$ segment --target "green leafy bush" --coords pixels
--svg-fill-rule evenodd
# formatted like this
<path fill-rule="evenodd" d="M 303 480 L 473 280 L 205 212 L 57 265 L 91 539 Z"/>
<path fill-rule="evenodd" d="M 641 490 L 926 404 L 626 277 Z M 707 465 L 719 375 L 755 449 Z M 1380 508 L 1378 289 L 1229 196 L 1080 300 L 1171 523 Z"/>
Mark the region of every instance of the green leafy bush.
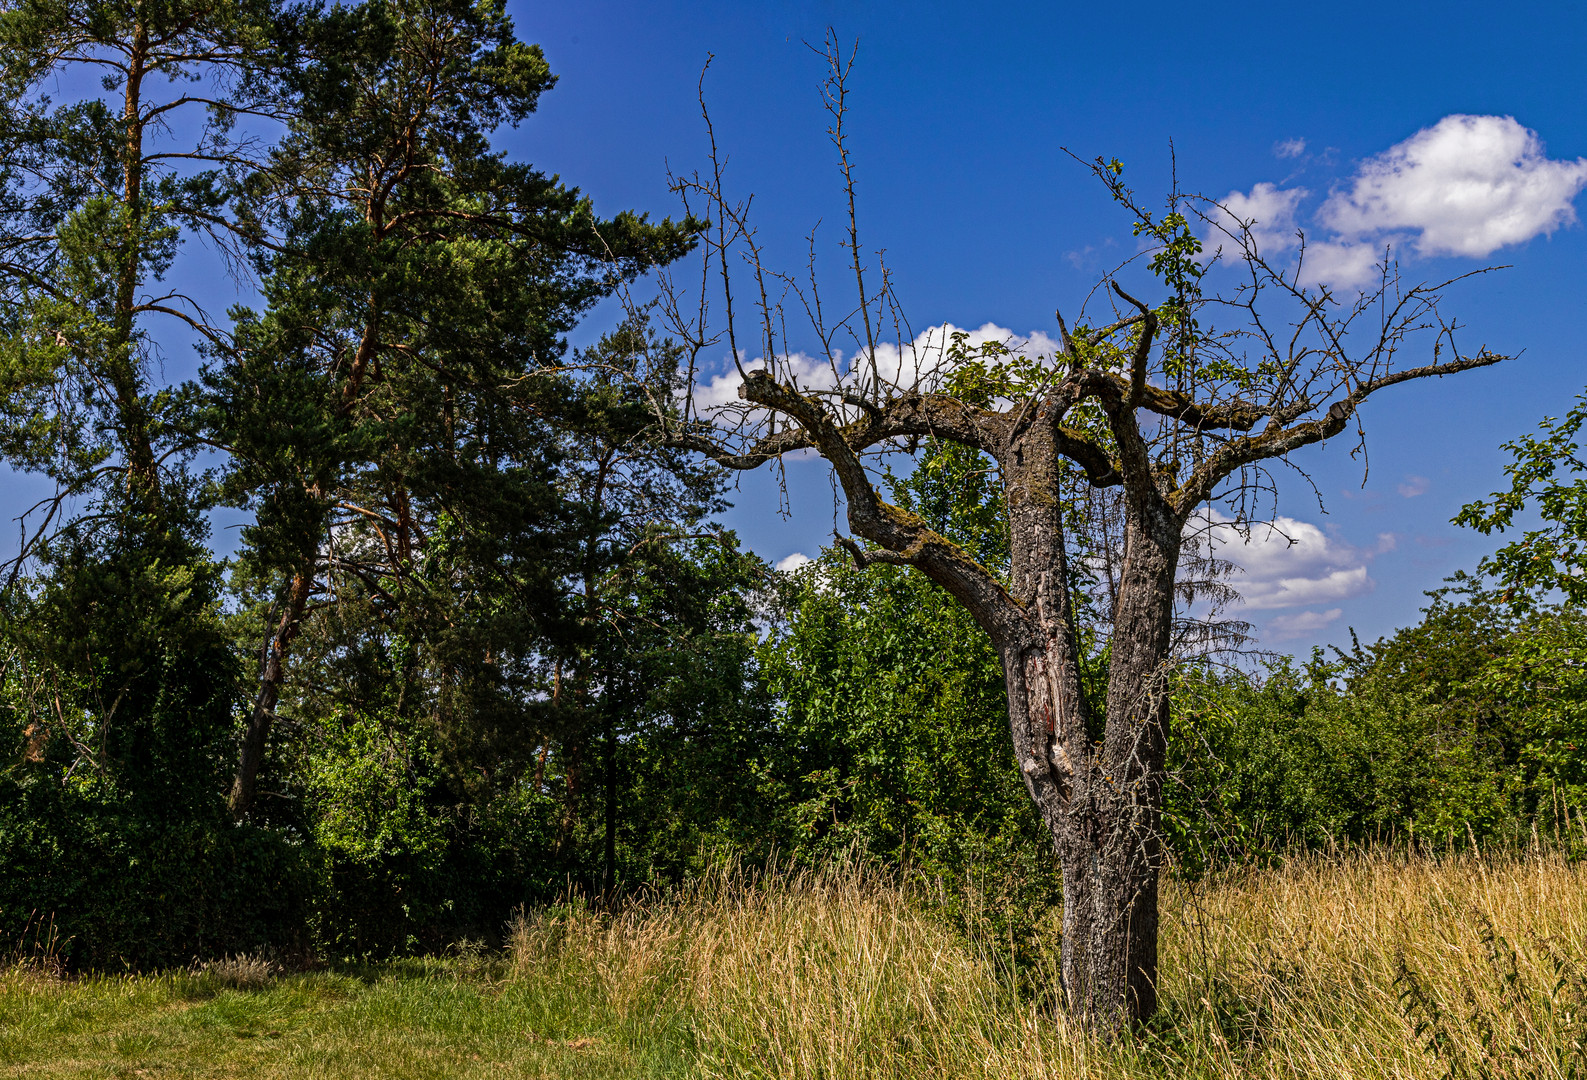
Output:
<path fill-rule="evenodd" d="M 8 750 L 0 776 L 0 926 L 14 929 L 34 918 L 53 917 L 63 938 L 63 954 L 72 967 L 141 968 L 183 963 L 215 951 L 302 944 L 311 892 L 300 838 L 232 823 L 224 808 L 237 684 L 233 655 L 215 616 L 216 568 L 166 534 L 97 546 L 82 542 L 58 552 L 48 584 L 32 593 L 15 592 L 0 624 L 0 736 Z"/>

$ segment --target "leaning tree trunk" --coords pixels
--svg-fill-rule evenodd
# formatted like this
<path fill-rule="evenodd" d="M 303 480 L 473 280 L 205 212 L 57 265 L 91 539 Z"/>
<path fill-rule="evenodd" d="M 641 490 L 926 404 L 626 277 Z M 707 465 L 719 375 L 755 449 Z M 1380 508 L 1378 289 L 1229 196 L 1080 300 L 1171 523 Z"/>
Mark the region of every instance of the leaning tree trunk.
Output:
<path fill-rule="evenodd" d="M 237 769 L 229 799 L 229 810 L 238 821 L 243 819 L 255 801 L 258 779 L 281 690 L 285 681 L 287 652 L 300 631 L 305 610 L 314 585 L 314 571 L 310 562 L 295 574 L 289 583 L 280 617 L 266 646 L 263 667 L 254 705 L 242 738 Z"/>

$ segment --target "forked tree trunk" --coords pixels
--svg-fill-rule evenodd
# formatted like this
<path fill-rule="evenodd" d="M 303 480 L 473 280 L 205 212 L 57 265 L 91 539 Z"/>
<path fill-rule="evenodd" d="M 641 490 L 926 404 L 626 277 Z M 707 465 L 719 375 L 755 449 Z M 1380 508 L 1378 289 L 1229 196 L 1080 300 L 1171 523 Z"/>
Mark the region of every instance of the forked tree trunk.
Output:
<path fill-rule="evenodd" d="M 1032 394 L 1005 404 L 925 389 L 943 370 L 907 389 L 873 384 L 813 394 L 763 368 L 743 373 L 740 399 L 789 420 L 735 447 L 682 431 L 674 445 L 705 452 L 730 469 L 750 469 L 798 450 L 815 449 L 830 463 L 847 501 L 849 528 L 877 548 L 843 541 L 860 567 L 879 562 L 914 566 L 965 606 L 990 637 L 1004 664 L 1013 747 L 1026 785 L 1052 835 L 1062 865 L 1065 903 L 1062 966 L 1068 1007 L 1080 1022 L 1105 1035 L 1152 1016 L 1157 1007 L 1158 878 L 1162 856 L 1161 801 L 1168 721 L 1174 584 L 1185 522 L 1235 472 L 1340 434 L 1369 395 L 1390 385 L 1494 364 L 1503 358 L 1490 352 L 1410 369 L 1390 369 L 1395 350 L 1432 312 L 1437 290 L 1411 289 L 1386 317 L 1376 349 L 1353 361 L 1336 353 L 1342 330 L 1365 306 L 1332 323 L 1318 300 L 1249 253 L 1246 261 L 1259 283 L 1246 297 L 1269 285 L 1302 302 L 1327 345 L 1276 348 L 1262 361 L 1290 373 L 1268 402 L 1242 400 L 1224 381 L 1169 389 L 1148 383 L 1160 314 L 1112 283 L 1112 291 L 1138 313 L 1072 340 L 1062 326 L 1064 363 Z M 1011 570 L 1006 583 L 918 514 L 883 500 L 863 457 L 890 442 L 894 450 L 921 437 L 945 440 L 994 457 L 1005 485 Z M 1124 502 L 1125 547 L 1113 618 L 1103 724 L 1087 716 L 1064 543 L 1065 497 L 1077 469 L 1093 488 L 1119 488 Z M 1114 172 L 1099 165 L 1099 174 L 1125 205 L 1136 208 Z M 1078 406 L 1101 409 L 1107 429 L 1096 428 Z M 1152 224 L 1153 234 L 1173 253 L 1181 241 Z M 1312 354 L 1320 364 L 1302 379 L 1295 374 Z M 716 207 L 731 215 L 717 188 L 708 189 Z M 1176 334 L 1195 329 L 1175 311 Z M 1336 390 L 1312 400 L 1306 387 Z"/>
<path fill-rule="evenodd" d="M 1005 414 L 978 410 L 941 398 L 924 422 L 925 397 L 905 395 L 890 403 L 904 432 L 943 430 L 997 458 L 1003 479 L 1009 526 L 1010 570 L 1007 585 L 919 517 L 882 501 L 850 439 L 871 445 L 884 412 L 873 408 L 868 420 L 841 427 L 817 402 L 760 371 L 747 374 L 739 396 L 791 418 L 831 464 L 847 498 L 850 529 L 880 547 L 868 552 L 850 540 L 846 545 L 861 567 L 877 561 L 914 565 L 963 604 L 990 637 L 1004 664 L 1012 744 L 1024 781 L 1052 835 L 1062 867 L 1065 903 L 1062 972 L 1068 1009 L 1080 1023 L 1106 1036 L 1151 1016 L 1157 1008 L 1158 879 L 1162 853 L 1160 798 L 1165 759 L 1174 585 L 1185 517 L 1201 500 L 1164 494 L 1135 418 L 1153 322 L 1148 313 L 1136 349 L 1135 383 L 1127 388 L 1099 373 L 1074 372 L 1068 387 L 1076 394 L 1095 385 L 1117 446 L 1117 461 L 1060 423 L 1072 400 L 1059 392 Z M 1082 689 L 1078 636 L 1065 543 L 1065 461 L 1080 461 L 1092 483 L 1122 488 L 1125 505 L 1125 546 L 1114 613 L 1103 724 L 1093 723 Z M 754 455 L 721 458 L 734 468 L 751 467 Z M 784 452 L 772 436 L 773 456 Z"/>
<path fill-rule="evenodd" d="M 1067 1009 L 1080 1023 L 1105 1034 L 1149 1018 L 1157 1008 L 1158 878 L 1162 856 L 1160 799 L 1166 747 L 1172 590 L 1180 546 L 1181 523 L 1160 500 L 1146 499 L 1132 510 L 1114 622 L 1103 723 L 1096 723 L 1081 692 L 1079 658 L 1061 521 L 1040 499 L 1024 506 L 1021 488 L 1010 488 L 1014 594 L 1033 616 L 1027 628 L 995 636 L 1004 664 L 1012 738 L 1023 777 L 1052 835 L 1062 870 L 1064 905 L 1061 965 Z"/>

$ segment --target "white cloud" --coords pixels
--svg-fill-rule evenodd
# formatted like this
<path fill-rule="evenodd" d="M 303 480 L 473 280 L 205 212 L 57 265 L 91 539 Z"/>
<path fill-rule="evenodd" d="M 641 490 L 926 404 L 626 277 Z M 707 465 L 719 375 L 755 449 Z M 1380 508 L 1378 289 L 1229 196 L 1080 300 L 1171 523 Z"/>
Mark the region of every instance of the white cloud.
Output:
<path fill-rule="evenodd" d="M 1397 486 L 1398 493 L 1404 498 L 1412 498 L 1426 493 L 1430 487 L 1430 481 L 1427 477 L 1411 475 L 1406 477 L 1406 480 Z"/>
<path fill-rule="evenodd" d="M 776 571 L 786 573 L 791 573 L 812 562 L 811 558 L 801 552 L 794 552 L 775 564 Z"/>
<path fill-rule="evenodd" d="M 1208 215 L 1213 228 L 1203 244 L 1209 252 L 1220 247 L 1238 249 L 1242 228 L 1248 228 L 1260 254 L 1277 254 L 1295 245 L 1297 228 L 1296 213 L 1300 201 L 1309 193 L 1303 188 L 1283 189 L 1272 183 L 1263 182 L 1255 185 L 1249 193 L 1230 192 Z"/>
<path fill-rule="evenodd" d="M 1210 227 L 1203 244 L 1209 256 L 1221 246 L 1226 252 L 1240 253 L 1242 230 L 1247 229 L 1258 253 L 1270 259 L 1297 248 L 1302 229 L 1298 211 L 1302 201 L 1310 194 L 1306 188 L 1281 188 L 1267 181 L 1255 185 L 1249 193 L 1230 192 L 1220 203 L 1210 208 L 1207 217 Z M 1307 237 L 1299 279 L 1307 285 L 1324 284 L 1339 287 L 1362 287 L 1378 276 L 1384 245 L 1376 240 L 1324 240 Z"/>
<path fill-rule="evenodd" d="M 1376 583 L 1368 576 L 1365 565 L 1352 568 L 1333 570 L 1316 577 L 1296 576 L 1281 577 L 1262 582 L 1260 591 L 1246 589 L 1246 606 L 1254 610 L 1279 609 L 1352 598 L 1372 589 Z"/>
<path fill-rule="evenodd" d="M 1381 277 L 1381 264 L 1386 254 L 1384 244 L 1370 240 L 1351 242 L 1336 241 L 1308 241 L 1300 271 L 1300 281 L 1307 285 L 1323 284 L 1340 288 L 1360 288 Z"/>
<path fill-rule="evenodd" d="M 1305 250 L 1302 283 L 1361 289 L 1377 279 L 1387 246 L 1400 255 L 1485 257 L 1502 247 L 1518 244 L 1578 221 L 1573 201 L 1587 184 L 1587 159 L 1550 160 L 1538 135 L 1511 117 L 1451 115 L 1382 153 L 1363 161 L 1345 186 L 1333 192 L 1316 211 Z M 1238 235 L 1238 222 L 1252 222 L 1251 235 L 1261 253 L 1271 256 L 1292 249 L 1306 189 L 1263 182 L 1246 193 L 1232 192 L 1208 213 L 1209 220 Z M 1275 144 L 1278 157 L 1295 156 L 1304 151 L 1304 139 Z M 1208 249 L 1236 247 L 1214 227 L 1206 245 Z"/>
<path fill-rule="evenodd" d="M 1273 151 L 1274 155 L 1281 159 L 1296 158 L 1305 152 L 1307 144 L 1305 138 L 1297 138 L 1284 139 L 1274 144 Z"/>
<path fill-rule="evenodd" d="M 1372 590 L 1375 584 L 1368 574 L 1367 565 L 1375 555 L 1392 549 L 1396 540 L 1392 534 L 1381 534 L 1374 549 L 1361 549 L 1328 536 L 1314 524 L 1283 516 L 1251 526 L 1248 537 L 1243 537 L 1228 518 L 1214 511 L 1211 520 L 1213 553 L 1236 564 L 1243 571 L 1231 580 L 1249 611 L 1277 610 L 1345 600 Z"/>
<path fill-rule="evenodd" d="M 1501 247 L 1517 244 L 1577 221 L 1573 200 L 1587 183 L 1587 158 L 1570 161 L 1547 159 L 1540 137 L 1511 117 L 1452 115 L 1362 164 L 1351 186 L 1332 195 L 1319 212 L 1320 221 L 1344 238 L 1363 238 L 1398 232 L 1409 233 L 1417 254 L 1485 257 Z"/>
<path fill-rule="evenodd" d="M 964 329 L 948 323 L 922 331 L 912 342 L 879 342 L 875 352 L 875 367 L 883 380 L 899 387 L 936 384 L 947 371 L 946 352 L 954 334 Z M 842 385 L 853 385 L 860 375 L 852 369 L 860 353 L 848 357 L 837 351 L 830 360 L 800 352 L 777 357 L 776 370 L 780 378 L 790 379 L 804 390 L 830 390 Z M 990 322 L 966 332 L 968 345 L 973 349 L 991 342 L 1002 343 L 1021 355 L 1051 357 L 1059 352 L 1059 342 L 1039 330 L 1025 337 Z M 694 396 L 697 407 L 703 412 L 736 402 L 741 378 L 729 361 L 723 372 L 696 384 Z M 746 371 L 765 369 L 765 358 L 756 358 L 742 364 Z M 864 369 L 868 374 L 871 365 L 865 362 Z"/>
<path fill-rule="evenodd" d="M 1321 612 L 1300 612 L 1289 615 L 1277 615 L 1266 621 L 1264 628 L 1264 635 L 1273 642 L 1287 641 L 1313 634 L 1325 628 L 1341 616 L 1343 609 L 1335 607 Z"/>

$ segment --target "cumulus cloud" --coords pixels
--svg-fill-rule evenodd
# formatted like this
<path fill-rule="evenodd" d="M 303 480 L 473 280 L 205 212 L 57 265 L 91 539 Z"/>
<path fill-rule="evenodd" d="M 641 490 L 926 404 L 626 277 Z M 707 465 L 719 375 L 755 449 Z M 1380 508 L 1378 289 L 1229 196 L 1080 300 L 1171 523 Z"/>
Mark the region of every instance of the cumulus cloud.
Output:
<path fill-rule="evenodd" d="M 1373 557 L 1395 547 L 1393 534 L 1381 534 L 1375 547 L 1364 550 L 1327 535 L 1314 524 L 1283 516 L 1250 526 L 1249 536 L 1243 536 L 1226 516 L 1214 512 L 1208 522 L 1213 554 L 1234 563 L 1243 571 L 1232 580 L 1248 611 L 1279 610 L 1345 600 L 1370 591 L 1375 585 L 1366 568 Z"/>
<path fill-rule="evenodd" d="M 899 386 L 934 383 L 947 372 L 946 353 L 954 335 L 964 329 L 946 322 L 921 332 L 912 342 L 879 342 L 875 357 L 876 369 L 884 380 Z M 860 373 L 852 370 L 859 354 L 846 356 L 839 351 L 829 359 L 800 352 L 777 357 L 776 374 L 793 381 L 804 390 L 830 390 L 855 381 Z M 973 330 L 965 330 L 968 345 L 973 349 L 991 342 L 1003 344 L 1021 355 L 1051 357 L 1059 352 L 1059 342 L 1039 330 L 1025 337 L 989 322 Z M 702 412 L 735 402 L 742 379 L 729 361 L 722 372 L 696 384 L 694 400 Z M 767 363 L 763 357 L 742 363 L 745 371 L 765 369 Z"/>
<path fill-rule="evenodd" d="M 1305 188 L 1283 189 L 1272 183 L 1264 182 L 1256 184 L 1249 193 L 1231 192 L 1208 214 L 1209 222 L 1213 227 L 1204 245 L 1210 251 L 1220 247 L 1238 246 L 1241 230 L 1248 228 L 1258 251 L 1264 254 L 1285 251 L 1296 243 L 1298 204 L 1309 194 Z M 1236 238 L 1231 246 L 1230 237 Z"/>
<path fill-rule="evenodd" d="M 1249 192 L 1233 191 L 1206 211 L 1208 226 L 1202 243 L 1208 259 L 1219 249 L 1238 254 L 1242 245 L 1242 233 L 1247 232 L 1258 253 L 1271 260 L 1298 248 L 1302 224 L 1299 213 L 1300 205 L 1311 193 L 1303 187 L 1282 188 L 1268 181 L 1256 184 Z M 1356 288 L 1370 282 L 1378 273 L 1378 265 L 1384 254 L 1383 244 L 1373 239 L 1319 239 L 1313 235 L 1307 237 L 1302 263 L 1299 268 L 1301 282 L 1308 285 L 1323 284 Z"/>
<path fill-rule="evenodd" d="M 1365 565 L 1352 568 L 1333 570 L 1316 577 L 1288 576 L 1260 583 L 1262 587 L 1257 595 L 1247 595 L 1247 606 L 1253 610 L 1279 609 L 1351 598 L 1371 589 L 1376 584 L 1368 575 Z"/>
<path fill-rule="evenodd" d="M 801 552 L 794 552 L 776 563 L 775 567 L 778 572 L 791 573 L 812 562 L 811 558 Z"/>
<path fill-rule="evenodd" d="M 1570 161 L 1547 159 L 1541 138 L 1511 117 L 1452 115 L 1362 164 L 1349 188 L 1334 193 L 1320 210 L 1319 220 L 1342 236 L 1359 238 L 1395 232 L 1410 233 L 1414 249 L 1421 255 L 1460 255 L 1480 258 L 1577 221 L 1572 201 L 1587 183 L 1587 158 Z"/>
<path fill-rule="evenodd" d="M 1307 242 L 1299 280 L 1305 285 L 1323 284 L 1344 288 L 1359 288 L 1381 277 L 1380 265 L 1387 254 L 1384 244 L 1371 241 L 1348 242 L 1335 240 Z"/>
<path fill-rule="evenodd" d="M 1549 159 L 1539 135 L 1508 116 L 1451 115 L 1359 165 L 1353 176 L 1326 198 L 1313 216 L 1300 275 L 1305 283 L 1357 289 L 1375 280 L 1387 246 L 1422 257 L 1455 256 L 1478 258 L 1577 222 L 1574 200 L 1587 184 L 1587 159 Z M 1239 222 L 1254 222 L 1251 235 L 1264 255 L 1280 255 L 1291 248 L 1307 189 L 1263 182 L 1246 192 L 1231 192 L 1208 217 L 1226 230 Z M 1288 140 L 1274 146 L 1279 157 L 1295 156 L 1304 150 L 1304 140 Z M 1209 230 L 1208 250 L 1231 246 L 1215 227 Z"/>
<path fill-rule="evenodd" d="M 1276 643 L 1307 636 L 1321 631 L 1341 616 L 1343 609 L 1336 607 L 1320 612 L 1301 612 L 1289 615 L 1277 615 L 1266 621 L 1264 628 L 1265 637 Z"/>
<path fill-rule="evenodd" d="M 1307 145 L 1305 138 L 1297 138 L 1284 139 L 1274 144 L 1273 152 L 1276 157 L 1282 159 L 1297 158 L 1305 152 Z"/>

